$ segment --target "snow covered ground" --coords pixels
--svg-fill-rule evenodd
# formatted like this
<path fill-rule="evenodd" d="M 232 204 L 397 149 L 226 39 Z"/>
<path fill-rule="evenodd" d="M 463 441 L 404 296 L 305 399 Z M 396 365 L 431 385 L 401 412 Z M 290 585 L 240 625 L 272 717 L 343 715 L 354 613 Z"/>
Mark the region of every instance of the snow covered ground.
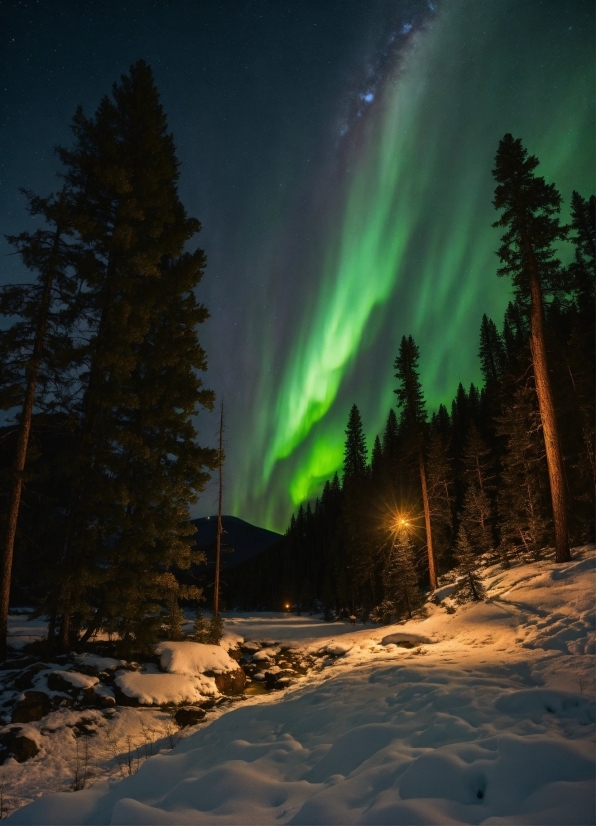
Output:
<path fill-rule="evenodd" d="M 575 550 L 572 563 L 557 566 L 551 561 L 484 570 L 487 601 L 452 608 L 448 585 L 438 591 L 439 604 L 427 603 L 427 616 L 394 626 L 352 626 L 284 615 L 230 616 L 226 623 L 226 641 L 257 640 L 271 650 L 284 646 L 316 655 L 321 666 L 285 691 L 251 697 L 229 710 L 219 709 L 172 748 L 145 760 L 130 778 L 100 780 L 84 791 L 48 794 L 12 813 L 7 822 L 23 824 L 352 824 L 594 824 L 595 636 L 594 608 L 596 551 L 588 547 Z M 5 794 L 19 786 L 22 802 L 72 779 L 72 763 L 61 767 L 60 752 L 48 754 L 43 746 L 39 755 L 20 765 L 10 761 L 3 768 Z M 167 745 L 166 712 L 123 708 L 114 724 L 130 735 L 130 715 L 151 715 L 151 725 L 162 732 L 164 749 Z M 65 725 L 63 749 L 73 752 Z M 96 725 L 107 725 L 100 712 Z M 56 766 L 50 783 L 47 771 Z"/>

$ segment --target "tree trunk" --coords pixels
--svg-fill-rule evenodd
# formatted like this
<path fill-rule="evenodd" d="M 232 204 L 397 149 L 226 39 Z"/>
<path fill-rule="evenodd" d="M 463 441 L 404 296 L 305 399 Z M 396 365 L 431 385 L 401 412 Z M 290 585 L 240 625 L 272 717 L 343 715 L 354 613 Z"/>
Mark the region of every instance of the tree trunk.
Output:
<path fill-rule="evenodd" d="M 561 563 L 571 560 L 568 533 L 568 518 L 566 488 L 563 462 L 547 360 L 544 331 L 543 306 L 541 290 L 536 262 L 530 241 L 526 235 L 524 239 L 528 263 L 531 298 L 530 323 L 531 327 L 530 341 L 537 397 L 543 432 L 551 493 L 556 550 L 556 562 Z"/>
<path fill-rule="evenodd" d="M 434 591 L 437 587 L 437 579 L 435 562 L 432 541 L 431 519 L 426 480 L 426 474 L 422 450 L 420 450 L 419 459 L 420 474 L 425 522 L 429 570 L 430 588 Z"/>
<path fill-rule="evenodd" d="M 222 519 L 223 483 L 222 471 L 223 457 L 223 436 L 224 412 L 223 399 L 221 403 L 220 420 L 219 443 L 219 483 L 218 506 L 218 514 L 216 540 L 216 560 L 214 592 L 214 617 L 218 617 L 219 611 L 220 568 L 221 548 L 221 537 L 223 532 Z"/>
<path fill-rule="evenodd" d="M 31 359 L 26 369 L 26 390 L 19 424 L 15 454 L 12 472 L 12 480 L 6 524 L 5 539 L 3 547 L 0 574 L 0 661 L 5 661 L 7 652 L 7 627 L 14 549 L 23 483 L 23 472 L 25 468 L 38 375 L 43 349 L 51 297 L 51 291 L 55 272 L 61 229 L 57 228 L 55 235 L 49 264 L 44 282 L 36 332 Z"/>

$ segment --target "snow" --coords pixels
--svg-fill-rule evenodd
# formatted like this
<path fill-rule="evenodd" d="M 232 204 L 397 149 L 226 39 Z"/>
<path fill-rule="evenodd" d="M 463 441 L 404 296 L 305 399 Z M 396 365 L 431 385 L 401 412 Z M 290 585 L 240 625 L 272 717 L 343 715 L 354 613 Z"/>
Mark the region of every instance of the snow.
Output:
<path fill-rule="evenodd" d="M 99 681 L 97 677 L 93 677 L 82 674 L 78 672 L 60 669 L 50 672 L 52 674 L 59 674 L 61 678 L 72 685 L 75 689 L 86 689 L 95 687 Z M 48 672 L 43 672 L 44 676 L 48 677 Z"/>
<path fill-rule="evenodd" d="M 238 665 L 220 645 L 210 645 L 193 642 L 166 642 L 156 645 L 155 652 L 160 658 L 161 667 L 172 674 L 191 675 L 205 674 L 205 672 L 222 673 L 238 670 Z"/>
<path fill-rule="evenodd" d="M 42 639 L 47 634 L 47 619 L 40 617 L 36 618 L 32 618 L 30 612 L 28 611 L 23 613 L 8 615 L 8 628 L 7 641 L 10 648 L 19 650 L 29 643 Z"/>
<path fill-rule="evenodd" d="M 489 598 L 485 603 L 460 605 L 452 614 L 449 591 L 439 604 L 428 602 L 423 615 L 393 627 L 358 627 L 287 615 L 231 617 L 228 621 L 237 635 L 301 654 L 316 652 L 333 655 L 318 661 L 320 667 L 285 691 L 251 697 L 229 711 L 216 712 L 169 751 L 149 758 L 134 775 L 117 782 L 100 779 L 90 788 L 73 794 L 51 793 L 12 813 L 7 822 L 26 824 L 292 824 L 594 824 L 594 798 L 594 632 L 595 548 L 575 549 L 573 562 L 556 566 L 552 560 L 514 566 L 506 572 L 497 566 L 480 570 Z M 29 799 L 52 786 L 35 774 L 53 757 L 46 751 L 19 767 L 4 765 L 12 778 L 30 773 Z M 117 678 L 187 681 L 199 678 L 188 675 L 121 672 Z M 123 709 L 115 715 L 123 726 L 139 709 Z M 50 714 L 39 726 L 75 713 L 66 710 Z"/>
<path fill-rule="evenodd" d="M 199 702 L 207 697 L 219 694 L 213 678 L 204 675 L 196 676 L 191 676 L 180 674 L 159 674 L 143 673 L 136 671 L 118 672 L 114 681 L 117 687 L 127 696 L 136 699 L 141 705 L 160 705 L 192 703 Z"/>
<path fill-rule="evenodd" d="M 114 670 L 121 667 L 125 664 L 122 660 L 109 657 L 105 657 L 88 653 L 81 653 L 76 658 L 77 662 L 82 666 L 84 666 L 97 669 L 99 671 L 107 671 Z"/>

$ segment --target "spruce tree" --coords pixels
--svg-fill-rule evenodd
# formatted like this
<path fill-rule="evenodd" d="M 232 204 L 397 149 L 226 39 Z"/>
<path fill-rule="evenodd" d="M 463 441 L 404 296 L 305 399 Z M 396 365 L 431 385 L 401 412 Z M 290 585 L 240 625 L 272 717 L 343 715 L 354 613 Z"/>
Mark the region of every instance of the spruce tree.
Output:
<path fill-rule="evenodd" d="M 585 200 L 577 191 L 573 191 L 571 201 L 571 224 L 572 238 L 575 248 L 575 259 L 569 267 L 570 285 L 579 304 L 589 309 L 593 316 L 596 282 L 596 198 L 594 194 Z"/>
<path fill-rule="evenodd" d="M 15 412 L 18 420 L 8 507 L 1 549 L 0 594 L 0 662 L 6 658 L 6 638 L 13 556 L 34 410 L 67 412 L 70 386 L 69 369 L 77 359 L 72 334 L 76 315 L 73 311 L 78 282 L 73 267 L 80 256 L 80 246 L 73 241 L 73 231 L 65 192 L 44 199 L 25 191 L 30 215 L 43 217 L 47 227 L 7 238 L 17 251 L 26 267 L 36 273 L 36 280 L 30 284 L 7 285 L 0 289 L 0 315 L 19 319 L 0 333 L 0 409 Z"/>
<path fill-rule="evenodd" d="M 452 525 L 453 521 L 452 506 L 454 501 L 453 488 L 453 474 L 447 451 L 447 446 L 445 438 L 442 433 L 432 427 L 428 447 L 426 468 L 427 466 L 428 494 L 435 553 L 438 561 L 446 555 L 452 540 Z"/>
<path fill-rule="evenodd" d="M 551 525 L 548 503 L 548 481 L 543 442 L 540 436 L 540 420 L 534 391 L 526 385 L 519 387 L 510 403 L 505 404 L 503 415 L 497 420 L 497 433 L 506 440 L 506 448 L 501 460 L 502 468 L 498 493 L 498 506 L 502 556 L 528 554 L 535 559 L 540 558 L 542 551 L 548 542 L 548 536 Z"/>
<path fill-rule="evenodd" d="M 384 566 L 383 575 L 384 602 L 381 610 L 381 614 L 394 614 L 399 617 L 406 613 L 410 619 L 413 611 L 420 605 L 420 594 L 414 546 L 409 535 L 408 528 L 400 528 L 390 549 Z"/>
<path fill-rule="evenodd" d="M 497 274 L 511 277 L 520 305 L 529 307 L 530 329 L 530 343 L 536 388 L 546 452 L 552 502 L 557 562 L 567 562 L 570 558 L 568 531 L 568 510 L 562 453 L 549 371 L 544 328 L 544 291 L 556 292 L 561 289 L 560 266 L 554 256 L 554 245 L 566 236 L 558 218 L 561 198 L 553 184 L 546 184 L 544 179 L 535 175 L 538 159 L 529 155 L 520 140 L 507 133 L 498 145 L 493 176 L 497 184 L 493 204 L 502 214 L 493 226 L 505 228 L 498 254 L 502 265 Z"/>
<path fill-rule="evenodd" d="M 464 468 L 464 478 L 467 485 L 464 497 L 462 510 L 459 515 L 460 523 L 464 529 L 467 539 L 471 544 L 476 553 L 485 553 L 492 550 L 494 543 L 492 533 L 493 518 L 494 518 L 492 502 L 490 497 L 494 490 L 494 475 L 489 447 L 485 443 L 475 425 L 471 424 L 463 454 Z"/>
<path fill-rule="evenodd" d="M 505 365 L 505 351 L 502 339 L 494 322 L 484 314 L 481 322 L 480 335 L 479 357 L 485 384 L 485 386 L 492 389 L 497 386 L 501 378 Z"/>
<path fill-rule="evenodd" d="M 427 414 L 418 371 L 419 349 L 411 335 L 407 338 L 403 336 L 400 345 L 399 353 L 394 362 L 395 376 L 399 382 L 398 388 L 394 390 L 397 396 L 397 406 L 401 410 L 400 431 L 405 445 L 417 459 L 424 512 L 430 586 L 431 590 L 437 589 L 436 565 L 433 548 L 431 520 L 424 453 L 424 432 Z"/>
<path fill-rule="evenodd" d="M 346 437 L 344 452 L 343 477 L 343 483 L 344 487 L 352 481 L 366 479 L 367 469 L 367 456 L 366 443 L 360 413 L 358 408 L 355 403 L 351 409 L 345 433 Z"/>
<path fill-rule="evenodd" d="M 199 447 L 192 419 L 199 406 L 211 408 L 214 394 L 203 388 L 200 374 L 206 367 L 206 356 L 197 339 L 197 328 L 209 315 L 194 295 L 205 265 L 204 251 L 186 252 L 185 245 L 201 229 L 198 220 L 187 216 L 177 193 L 178 163 L 150 68 L 141 60 L 113 88 L 113 99 L 103 98 L 93 119 L 87 119 L 79 108 L 73 121 L 74 147 L 59 150 L 76 217 L 75 226 L 92 262 L 85 270 L 87 313 L 92 331 L 85 388 L 80 414 L 79 446 L 67 536 L 62 563 L 66 574 L 58 599 L 63 618 L 60 640 L 65 648 L 77 634 L 77 626 L 86 626 L 83 641 L 109 619 L 116 617 L 125 646 L 146 645 L 156 634 L 155 612 L 163 605 L 168 568 L 186 568 L 196 559 L 188 510 L 217 461 L 216 451 Z"/>
<path fill-rule="evenodd" d="M 485 595 L 485 590 L 478 572 L 477 560 L 464 527 L 462 526 L 459 531 L 456 546 L 455 555 L 457 566 L 458 579 L 452 595 L 459 603 L 471 601 L 481 601 Z"/>

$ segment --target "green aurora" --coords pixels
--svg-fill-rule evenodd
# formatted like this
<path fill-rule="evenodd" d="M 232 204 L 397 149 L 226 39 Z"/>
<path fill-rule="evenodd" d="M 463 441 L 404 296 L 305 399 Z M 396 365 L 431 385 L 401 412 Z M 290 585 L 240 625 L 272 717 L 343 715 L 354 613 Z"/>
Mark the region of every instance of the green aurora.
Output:
<path fill-rule="evenodd" d="M 503 0 L 446 2 L 430 25 L 413 36 L 405 51 L 387 74 L 363 120 L 352 128 L 347 162 L 334 191 L 322 241 L 303 264 L 316 277 L 305 285 L 303 302 L 294 315 L 288 350 L 272 356 L 272 340 L 262 332 L 263 365 L 276 360 L 276 370 L 263 370 L 258 388 L 262 402 L 255 411 L 250 460 L 233 475 L 232 512 L 275 530 L 284 530 L 293 509 L 319 493 L 325 480 L 341 467 L 345 424 L 351 403 L 358 403 L 370 441 L 382 430 L 393 399 L 393 361 L 401 335 L 411 333 L 421 347 L 421 373 L 429 411 L 452 400 L 459 382 L 480 381 L 477 353 L 478 330 L 483 311 L 500 323 L 509 297 L 509 285 L 496 277 L 497 230 L 493 230 L 491 165 L 499 138 L 509 130 L 540 158 L 542 175 L 556 183 L 567 203 L 573 188 L 589 195 L 593 180 L 594 89 L 589 5 L 576 4 L 568 20 L 557 13 L 556 4 Z"/>

